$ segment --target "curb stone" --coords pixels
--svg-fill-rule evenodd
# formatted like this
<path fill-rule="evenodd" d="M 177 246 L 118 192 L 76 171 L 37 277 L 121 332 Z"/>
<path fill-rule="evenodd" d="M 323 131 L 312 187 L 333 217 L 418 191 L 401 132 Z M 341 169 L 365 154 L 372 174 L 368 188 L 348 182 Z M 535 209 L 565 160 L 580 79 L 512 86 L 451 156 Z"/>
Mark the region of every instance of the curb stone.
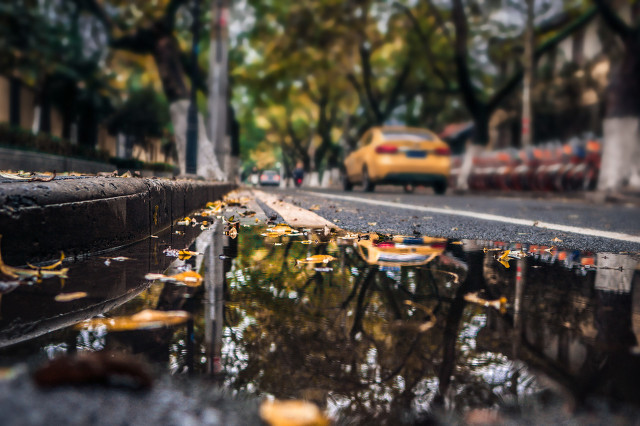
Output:
<path fill-rule="evenodd" d="M 209 201 L 220 199 L 225 194 L 235 188 L 234 183 L 136 178 L 120 178 L 88 177 L 77 179 L 57 179 L 50 182 L 13 182 L 0 184 L 0 233 L 2 237 L 3 257 L 8 264 L 19 265 L 28 260 L 32 262 L 57 257 L 60 250 L 69 255 L 101 250 L 127 244 L 152 235 L 193 211 L 204 206 Z"/>

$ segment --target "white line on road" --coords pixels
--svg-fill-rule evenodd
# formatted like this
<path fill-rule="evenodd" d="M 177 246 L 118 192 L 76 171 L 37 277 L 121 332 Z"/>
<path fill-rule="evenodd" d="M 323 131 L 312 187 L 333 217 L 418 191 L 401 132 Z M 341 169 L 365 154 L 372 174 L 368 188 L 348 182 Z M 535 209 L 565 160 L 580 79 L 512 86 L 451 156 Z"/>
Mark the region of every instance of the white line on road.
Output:
<path fill-rule="evenodd" d="M 402 209 L 466 217 L 477 219 L 493 221 L 518 225 L 530 226 L 547 229 L 578 234 L 595 237 L 599 237 L 636 243 L 640 243 L 640 236 L 636 236 L 628 234 L 601 230 L 589 228 L 584 228 L 527 219 L 521 219 L 478 212 L 459 210 L 452 210 L 440 208 L 411 205 L 379 200 L 366 199 L 358 197 L 330 194 L 315 192 L 306 192 L 311 195 L 332 199 L 336 199 L 356 202 L 379 206 L 384 206 Z"/>

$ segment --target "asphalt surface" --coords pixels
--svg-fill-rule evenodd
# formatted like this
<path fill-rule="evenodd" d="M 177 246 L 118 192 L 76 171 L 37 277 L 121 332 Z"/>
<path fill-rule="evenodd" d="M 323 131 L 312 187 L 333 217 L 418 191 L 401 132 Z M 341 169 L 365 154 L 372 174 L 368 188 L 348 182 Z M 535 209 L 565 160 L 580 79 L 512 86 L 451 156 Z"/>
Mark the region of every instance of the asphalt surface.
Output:
<path fill-rule="evenodd" d="M 564 248 L 598 252 L 625 252 L 640 253 L 640 243 L 549 229 L 538 226 L 506 223 L 461 216 L 454 214 L 461 212 L 498 215 L 516 219 L 523 219 L 602 231 L 621 233 L 640 238 L 640 203 L 633 199 L 620 202 L 595 202 L 583 197 L 547 196 L 540 198 L 524 193 L 517 196 L 477 195 L 470 194 L 437 196 L 425 189 L 412 194 L 404 194 L 400 188 L 391 187 L 378 189 L 373 193 L 365 193 L 358 189 L 348 192 L 334 190 L 290 189 L 270 189 L 266 190 L 280 195 L 283 200 L 313 211 L 346 230 L 362 232 L 370 231 L 409 235 L 416 234 L 449 238 L 528 243 L 542 245 L 553 245 Z M 413 206 L 450 210 L 452 214 L 411 210 Z M 374 205 L 357 201 L 332 198 L 345 196 L 374 201 Z M 377 201 L 395 204 L 390 206 L 375 204 Z"/>

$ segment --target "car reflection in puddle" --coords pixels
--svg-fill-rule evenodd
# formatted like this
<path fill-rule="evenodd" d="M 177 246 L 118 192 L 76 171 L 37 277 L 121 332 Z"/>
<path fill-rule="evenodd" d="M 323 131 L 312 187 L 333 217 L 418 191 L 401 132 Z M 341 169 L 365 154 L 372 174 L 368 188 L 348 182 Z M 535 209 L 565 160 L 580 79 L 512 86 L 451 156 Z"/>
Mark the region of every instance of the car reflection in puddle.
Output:
<path fill-rule="evenodd" d="M 235 226 L 237 233 L 230 233 L 227 225 L 217 221 L 202 232 L 192 227 L 179 237 L 171 229 L 154 241 L 113 254 L 145 259 L 142 264 L 126 263 L 128 284 L 119 284 L 127 295 L 134 289 L 137 295 L 119 306 L 105 306 L 101 315 L 111 317 L 136 314 L 144 309 L 191 312 L 192 320 L 182 326 L 119 332 L 73 329 L 73 322 L 51 329 L 43 336 L 3 348 L 0 355 L 6 361 L 16 354 L 105 349 L 139 353 L 171 373 L 192 372 L 212 377 L 226 388 L 284 399 L 294 398 L 314 401 L 334 418 L 357 423 L 409 424 L 454 414 L 461 419 L 478 409 L 499 410 L 503 419 L 531 416 L 531 420 L 549 407 L 582 407 L 588 402 L 610 400 L 636 407 L 640 402 L 638 346 L 640 291 L 636 257 L 622 254 L 563 251 L 557 248 L 476 241 L 448 241 L 441 238 L 339 233 L 328 230 L 298 230 L 282 227 Z M 149 272 L 172 274 L 188 268 L 203 274 L 202 286 L 190 287 L 171 282 L 148 282 L 142 277 Z M 86 260 L 86 273 L 77 272 L 83 261 L 70 267 L 69 289 L 87 290 L 83 282 L 95 279 L 97 265 Z M 161 253 L 170 246 L 184 248 L 200 254 L 189 259 L 168 259 Z M 10 293 L 23 307 L 38 289 Z M 3 327 L 17 327 L 15 318 L 3 317 Z M 559 408 L 554 422 L 573 414 Z M 498 260 L 506 251 L 520 254 L 514 257 L 502 256 L 510 268 Z"/>

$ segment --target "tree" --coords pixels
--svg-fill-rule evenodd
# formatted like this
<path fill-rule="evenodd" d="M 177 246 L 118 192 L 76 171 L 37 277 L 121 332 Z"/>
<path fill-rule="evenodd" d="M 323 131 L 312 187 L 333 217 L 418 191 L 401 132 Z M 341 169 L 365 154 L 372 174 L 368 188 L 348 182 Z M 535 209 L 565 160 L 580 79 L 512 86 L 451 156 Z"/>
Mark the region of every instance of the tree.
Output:
<path fill-rule="evenodd" d="M 623 48 L 622 58 L 610 74 L 606 105 L 607 109 L 604 124 L 604 142 L 602 163 L 598 185 L 600 190 L 615 190 L 627 186 L 640 188 L 640 24 L 640 3 L 632 2 L 631 13 L 632 24 L 628 24 L 618 15 L 609 2 L 602 0 L 594 0 L 603 20 L 622 42 Z"/>
<path fill-rule="evenodd" d="M 195 66 L 199 71 L 199 64 L 191 63 L 187 54 L 181 50 L 177 34 L 179 29 L 176 24 L 179 9 L 187 4 L 187 0 L 178 0 L 162 1 L 164 8 L 144 1 L 131 2 L 115 0 L 111 1 L 108 8 L 96 0 L 74 0 L 78 6 L 91 14 L 103 24 L 108 37 L 108 45 L 113 49 L 121 49 L 144 55 L 151 55 L 155 62 L 165 95 L 170 104 L 170 114 L 176 140 L 181 171 L 185 173 L 187 112 L 189 103 L 189 93 L 185 80 L 186 72 Z M 198 119 L 198 174 L 203 176 L 224 179 L 213 150 L 213 146 L 206 136 L 202 117 Z M 206 91 L 204 74 L 201 70 L 197 75 L 196 81 L 191 81 L 200 89 Z"/>

